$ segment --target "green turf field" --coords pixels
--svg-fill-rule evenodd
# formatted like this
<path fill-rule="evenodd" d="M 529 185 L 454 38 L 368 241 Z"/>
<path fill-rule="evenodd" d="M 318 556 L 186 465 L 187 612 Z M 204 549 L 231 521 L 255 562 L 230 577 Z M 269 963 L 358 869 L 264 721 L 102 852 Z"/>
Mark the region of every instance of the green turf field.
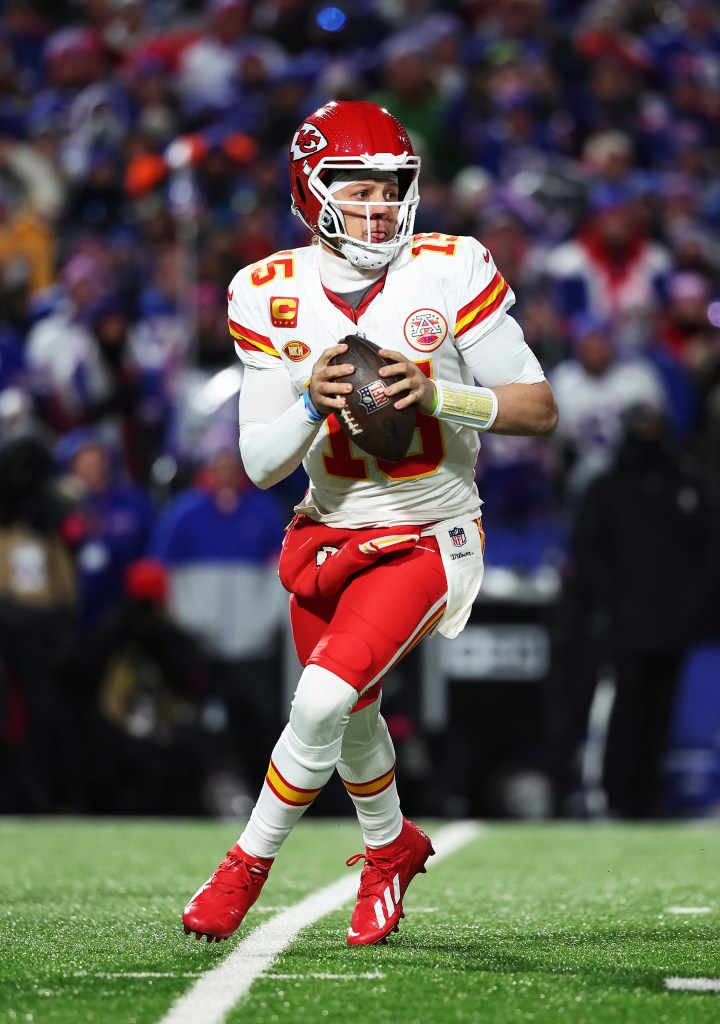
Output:
<path fill-rule="evenodd" d="M 248 995 L 227 1015 L 228 1024 L 263 1024 L 336 1021 L 363 1024 L 493 1024 L 532 1020 L 568 1024 L 716 1024 L 720 1019 L 720 992 L 670 991 L 667 977 L 720 979 L 720 831 L 712 825 L 625 827 L 617 826 L 488 824 L 471 844 L 436 865 L 413 883 L 405 899 L 406 921 L 387 946 L 350 949 L 343 943 L 350 907 L 330 914 L 302 933 L 253 985 Z M 42 1024 L 159 1024 L 177 998 L 232 951 L 238 940 L 212 946 L 185 938 L 178 920 L 182 905 L 234 841 L 238 828 L 228 823 L 37 821 L 0 820 L 0 1021 Z M 354 824 L 304 821 L 291 837 L 241 935 L 346 872 L 343 859 L 361 848 Z M 702 913 L 670 912 L 672 908 L 706 908 Z M 431 835 L 443 826 L 425 824 Z"/>

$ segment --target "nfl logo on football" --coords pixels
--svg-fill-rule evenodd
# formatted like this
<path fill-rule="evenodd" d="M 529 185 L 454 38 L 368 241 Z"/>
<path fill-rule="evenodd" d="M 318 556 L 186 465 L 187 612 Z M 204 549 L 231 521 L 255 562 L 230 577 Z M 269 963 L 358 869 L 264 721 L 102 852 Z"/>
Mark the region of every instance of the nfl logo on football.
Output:
<path fill-rule="evenodd" d="M 388 404 L 390 400 L 385 393 L 385 386 L 382 381 L 378 380 L 357 389 L 361 403 L 369 414 Z"/>
<path fill-rule="evenodd" d="M 455 547 L 461 547 L 465 545 L 467 541 L 466 535 L 464 529 L 460 527 L 455 527 L 448 532 L 452 542 Z"/>

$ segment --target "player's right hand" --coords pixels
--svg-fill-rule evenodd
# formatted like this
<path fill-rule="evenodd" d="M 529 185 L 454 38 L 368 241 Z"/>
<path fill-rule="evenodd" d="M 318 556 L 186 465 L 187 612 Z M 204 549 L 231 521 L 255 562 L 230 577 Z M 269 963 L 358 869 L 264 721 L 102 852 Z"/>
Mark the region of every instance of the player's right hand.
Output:
<path fill-rule="evenodd" d="M 309 385 L 309 394 L 311 402 L 317 411 L 326 416 L 335 410 L 345 408 L 345 395 L 352 391 L 352 385 L 343 383 L 341 378 L 355 372 L 352 364 L 327 365 L 331 359 L 347 351 L 348 347 L 344 342 L 324 350 L 314 365 Z"/>

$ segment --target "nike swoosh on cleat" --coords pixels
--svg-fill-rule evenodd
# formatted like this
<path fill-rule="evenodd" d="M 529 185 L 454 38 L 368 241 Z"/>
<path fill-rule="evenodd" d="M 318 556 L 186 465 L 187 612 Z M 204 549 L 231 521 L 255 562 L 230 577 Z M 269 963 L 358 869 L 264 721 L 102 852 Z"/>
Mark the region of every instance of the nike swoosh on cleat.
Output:
<path fill-rule="evenodd" d="M 347 933 L 349 937 L 356 937 L 362 934 L 358 931 L 356 931 L 351 928 L 349 928 Z"/>

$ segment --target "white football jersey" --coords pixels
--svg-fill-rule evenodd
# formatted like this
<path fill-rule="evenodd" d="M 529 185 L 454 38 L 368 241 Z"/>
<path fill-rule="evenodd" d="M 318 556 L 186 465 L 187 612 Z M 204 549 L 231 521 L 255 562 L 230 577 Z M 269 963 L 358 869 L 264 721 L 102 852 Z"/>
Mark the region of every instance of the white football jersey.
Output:
<path fill-rule="evenodd" d="M 298 397 L 306 390 L 314 364 L 322 352 L 350 334 L 359 334 L 382 347 L 399 351 L 420 366 L 425 375 L 445 381 L 492 387 L 509 383 L 534 383 L 544 379 L 542 369 L 517 329 L 507 343 L 499 328 L 515 298 L 486 249 L 473 238 L 429 233 L 415 235 L 356 310 L 338 308 L 326 294 L 320 276 L 317 245 L 277 253 L 238 272 L 228 290 L 230 331 L 244 365 L 258 369 L 285 366 Z M 340 526 L 422 524 L 479 511 L 480 503 L 473 472 L 480 444 L 477 430 L 419 414 L 414 440 L 405 458 L 396 464 L 369 456 L 351 442 L 332 415 L 323 423 L 303 462 L 311 483 L 307 496 L 298 509 L 321 521 Z"/>

